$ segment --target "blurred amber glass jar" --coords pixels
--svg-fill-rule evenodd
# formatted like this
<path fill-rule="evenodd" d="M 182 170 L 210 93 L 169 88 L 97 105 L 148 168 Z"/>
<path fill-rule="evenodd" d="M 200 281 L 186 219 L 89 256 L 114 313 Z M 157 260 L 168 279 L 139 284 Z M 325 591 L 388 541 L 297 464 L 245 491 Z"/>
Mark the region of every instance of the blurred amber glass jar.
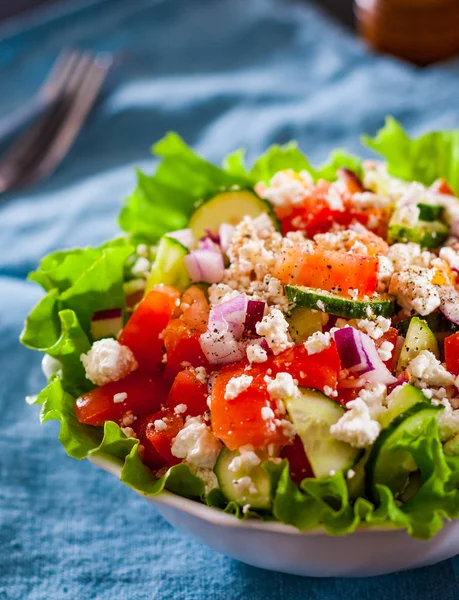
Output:
<path fill-rule="evenodd" d="M 454 55 L 459 53 L 459 0 L 355 0 L 355 8 L 357 21 L 360 32 L 375 49 L 379 51 L 392 54 L 420 65 L 424 65 L 449 58 Z"/>

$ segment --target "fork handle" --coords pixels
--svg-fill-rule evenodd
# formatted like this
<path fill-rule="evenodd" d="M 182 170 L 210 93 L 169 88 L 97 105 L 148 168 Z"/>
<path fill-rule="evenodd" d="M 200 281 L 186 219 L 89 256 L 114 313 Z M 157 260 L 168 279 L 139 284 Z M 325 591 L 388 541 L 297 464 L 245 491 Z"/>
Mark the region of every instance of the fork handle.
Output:
<path fill-rule="evenodd" d="M 47 112 L 53 108 L 58 99 L 39 95 L 32 98 L 27 102 L 15 110 L 9 115 L 0 119 L 0 147 L 9 142 L 12 137 L 17 135 L 34 121 L 42 117 Z"/>

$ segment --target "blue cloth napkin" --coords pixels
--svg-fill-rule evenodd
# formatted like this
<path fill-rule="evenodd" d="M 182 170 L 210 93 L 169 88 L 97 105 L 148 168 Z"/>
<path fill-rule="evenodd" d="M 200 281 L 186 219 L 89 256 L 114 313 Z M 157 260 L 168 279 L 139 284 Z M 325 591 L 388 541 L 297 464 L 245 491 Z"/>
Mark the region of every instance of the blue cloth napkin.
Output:
<path fill-rule="evenodd" d="M 24 278 L 43 254 L 60 247 L 99 243 L 117 232 L 116 215 L 123 197 L 134 185 L 133 163 L 152 169 L 148 154 L 151 143 L 173 128 L 208 158 L 219 160 L 228 151 L 244 145 L 252 158 L 269 144 L 297 138 L 312 159 L 320 162 L 335 145 L 358 151 L 360 132 L 374 133 L 389 112 L 414 132 L 443 127 L 459 127 L 459 64 L 455 62 L 420 70 L 389 58 L 372 56 L 360 42 L 306 2 L 297 4 L 281 0 L 104 0 L 66 5 L 26 17 L 0 30 L 0 112 L 2 116 L 32 95 L 63 45 L 113 52 L 116 62 L 103 98 L 59 170 L 46 182 L 0 200 L 0 416 L 0 599 L 184 599 L 188 600 L 275 599 L 458 599 L 459 560 L 450 560 L 429 568 L 366 580 L 308 579 L 259 570 L 221 556 L 173 529 L 156 514 L 154 507 L 88 462 L 69 459 L 58 442 L 56 423 L 39 426 L 37 409 L 26 406 L 22 398 L 44 386 L 39 356 L 19 346 L 17 339 L 26 314 L 42 292 Z"/>

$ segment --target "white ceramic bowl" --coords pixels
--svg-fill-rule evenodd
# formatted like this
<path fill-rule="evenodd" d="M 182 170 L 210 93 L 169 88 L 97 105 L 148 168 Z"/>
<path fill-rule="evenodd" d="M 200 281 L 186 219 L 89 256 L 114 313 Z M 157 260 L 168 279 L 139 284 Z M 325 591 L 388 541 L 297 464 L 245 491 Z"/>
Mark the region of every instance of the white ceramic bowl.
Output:
<path fill-rule="evenodd" d="M 380 575 L 430 565 L 459 554 L 459 520 L 446 523 L 442 531 L 429 541 L 413 539 L 403 530 L 388 528 L 362 527 L 352 534 L 341 537 L 328 536 L 323 529 L 300 533 L 296 528 L 278 523 L 267 523 L 254 520 L 241 521 L 218 510 L 168 492 L 163 492 L 157 496 L 144 498 L 156 504 L 156 508 L 165 519 L 179 530 L 189 533 L 218 552 L 254 566 L 276 571 L 305 576 L 326 577 L 360 577 Z M 93 463 L 119 478 L 121 467 L 99 455 L 91 458 Z"/>

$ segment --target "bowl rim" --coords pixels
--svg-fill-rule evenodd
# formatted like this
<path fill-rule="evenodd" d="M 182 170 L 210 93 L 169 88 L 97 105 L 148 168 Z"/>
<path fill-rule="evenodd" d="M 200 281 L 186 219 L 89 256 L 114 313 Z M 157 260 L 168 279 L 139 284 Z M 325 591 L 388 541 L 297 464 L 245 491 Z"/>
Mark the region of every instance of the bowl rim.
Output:
<path fill-rule="evenodd" d="M 335 539 L 357 534 L 391 533 L 402 532 L 407 534 L 406 530 L 390 524 L 386 525 L 359 525 L 355 531 L 344 536 L 331 536 L 324 527 L 317 527 L 306 531 L 302 531 L 290 525 L 274 521 L 265 521 L 253 519 L 242 520 L 231 514 L 226 513 L 214 507 L 208 506 L 202 503 L 165 490 L 154 496 L 144 494 L 137 490 L 133 490 L 146 499 L 181 511 L 215 525 L 231 528 L 235 528 L 304 536 L 324 536 Z M 113 475 L 120 480 L 121 478 L 122 461 L 118 461 L 99 452 L 88 457 L 93 464 Z"/>

